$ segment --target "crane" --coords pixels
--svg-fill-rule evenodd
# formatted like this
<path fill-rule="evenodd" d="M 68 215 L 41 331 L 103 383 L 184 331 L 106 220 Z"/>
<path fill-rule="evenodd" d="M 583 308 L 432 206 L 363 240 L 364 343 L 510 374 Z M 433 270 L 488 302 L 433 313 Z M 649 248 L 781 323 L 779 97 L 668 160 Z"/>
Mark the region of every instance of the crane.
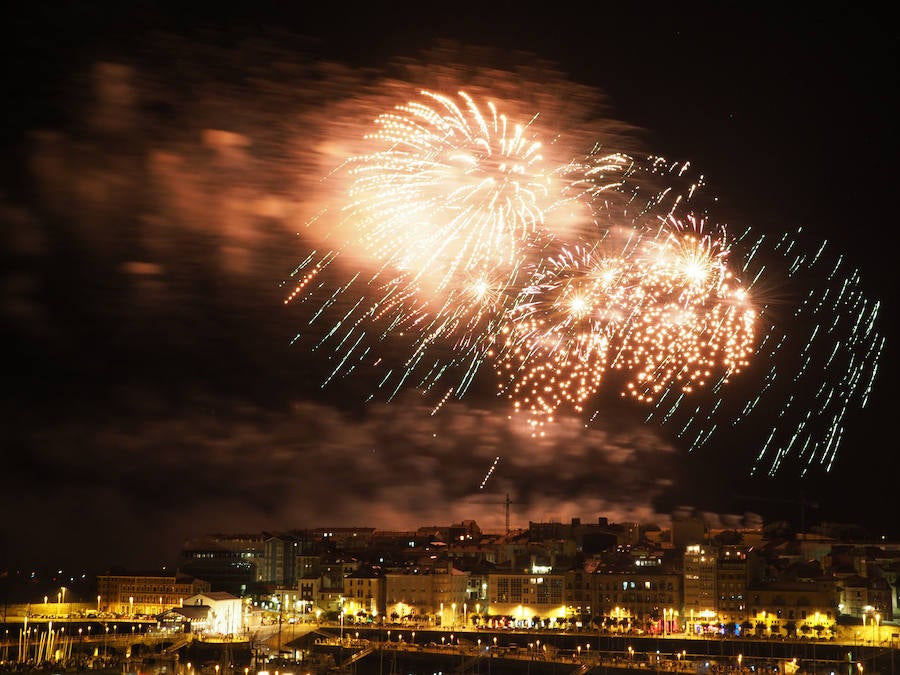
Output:
<path fill-rule="evenodd" d="M 517 504 L 515 505 L 526 503 L 524 502 L 512 501 L 508 492 L 503 501 L 474 501 L 468 503 L 479 504 L 484 504 L 505 505 L 505 522 L 506 534 L 509 534 L 510 530 L 510 505 Z"/>

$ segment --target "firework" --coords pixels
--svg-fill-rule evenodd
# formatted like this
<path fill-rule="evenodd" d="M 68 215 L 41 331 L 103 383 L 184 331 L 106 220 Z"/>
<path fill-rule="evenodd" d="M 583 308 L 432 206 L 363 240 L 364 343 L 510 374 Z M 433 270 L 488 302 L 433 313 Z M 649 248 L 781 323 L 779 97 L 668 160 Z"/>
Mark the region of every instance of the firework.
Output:
<path fill-rule="evenodd" d="M 490 103 L 487 118 L 469 95 L 460 92 L 462 106 L 451 98 L 430 92 L 421 92 L 427 102 L 411 102 L 375 119 L 376 131 L 367 136 L 377 147 L 372 152 L 349 159 L 348 167 L 353 180 L 344 209 L 362 247 L 373 258 L 396 269 L 411 271 L 410 283 L 420 284 L 425 292 L 450 293 L 459 286 L 460 279 L 498 271 L 505 277 L 513 276 L 522 259 L 522 248 L 543 224 L 543 206 L 549 191 L 550 178 L 542 163 L 541 144 L 529 133 L 529 123 L 512 122 Z"/>
<path fill-rule="evenodd" d="M 451 397 L 463 398 L 486 363 L 492 366 L 511 408 L 537 435 L 560 415 L 589 415 L 600 390 L 609 387 L 648 409 L 648 420 L 675 426 L 696 450 L 717 434 L 756 419 L 760 400 L 769 398 L 777 408 L 777 423 L 759 444 L 755 467 L 776 471 L 788 456 L 831 466 L 850 407 L 864 406 L 884 342 L 875 327 L 879 307 L 863 294 L 856 272 L 843 274 L 839 258 L 822 287 L 812 283 L 795 319 L 810 319 L 807 335 L 775 315 L 767 304 L 767 280 L 820 274 L 824 255 L 803 253 L 789 236 L 768 251 L 764 239 L 729 238 L 723 227 L 711 225 L 691 203 L 704 181 L 683 164 L 652 155 L 642 159 L 595 145 L 582 155 L 565 155 L 555 133 L 543 138 L 536 113 L 507 113 L 502 103 L 460 92 L 453 96 L 422 90 L 415 99 L 376 116 L 359 152 L 351 154 L 333 174 L 344 181 L 334 204 L 316 218 L 331 221 L 336 247 L 309 254 L 293 273 L 296 281 L 286 301 L 309 306 L 307 326 L 321 325 L 314 347 L 325 352 L 331 365 L 322 385 L 366 371 L 376 385 L 367 398 L 383 394 L 388 401 L 410 387 L 433 397 L 432 414 L 437 414 Z M 815 411 L 796 401 L 791 384 L 837 367 L 845 373 L 836 385 L 820 385 L 814 399 Z M 782 258 L 782 270 L 767 269 L 762 260 Z M 792 374 L 775 367 L 788 353 Z M 814 431 L 813 417 L 826 421 L 825 432 Z M 745 381 L 743 388 L 733 389 L 732 379 Z"/>
<path fill-rule="evenodd" d="M 359 288 L 360 297 L 324 337 L 342 354 L 327 381 L 356 369 L 361 354 L 377 354 L 376 343 L 400 335 L 412 342 L 406 359 L 381 382 L 394 393 L 415 377 L 415 383 L 428 389 L 461 363 L 463 375 L 447 389 L 461 396 L 494 345 L 522 286 L 521 270 L 553 229 L 551 220 L 580 209 L 598 194 L 617 185 L 617 175 L 627 169 L 631 161 L 626 155 L 593 151 L 582 158 L 548 167 L 541 153 L 542 144 L 534 127 L 536 116 L 513 121 L 490 100 L 480 106 L 465 91 L 454 97 L 422 90 L 420 98 L 375 117 L 372 133 L 366 134 L 367 151 L 349 157 L 341 169 L 348 181 L 336 229 L 340 231 L 344 246 L 317 261 L 311 258 L 294 272 L 300 280 L 286 301 L 296 301 L 321 269 L 345 257 L 364 258 L 376 271 L 359 276 L 325 301 L 326 306 L 348 298 L 352 288 Z M 322 305 L 312 316 L 323 316 Z"/>
<path fill-rule="evenodd" d="M 651 402 L 672 386 L 686 393 L 703 386 L 717 373 L 734 374 L 744 367 L 753 344 L 754 311 L 747 296 L 725 264 L 724 240 L 702 233 L 702 224 L 694 220 L 687 231 L 682 223 L 669 219 L 668 226 L 654 233 L 621 228 L 607 233 L 591 248 L 577 247 L 545 261 L 535 276 L 535 283 L 523 291 L 527 298 L 511 312 L 513 320 L 498 371 L 516 411 L 527 410 L 528 423 L 536 428 L 553 419 L 559 406 L 570 406 L 577 413 L 583 412 L 585 403 L 596 394 L 607 371 L 625 371 L 624 392 L 640 401 Z"/>
<path fill-rule="evenodd" d="M 641 400 L 653 401 L 665 390 L 673 385 L 687 394 L 720 374 L 725 379 L 745 368 L 754 343 L 755 311 L 747 294 L 726 264 L 727 245 L 723 236 L 719 238 L 703 234 L 701 222 L 693 221 L 691 229 L 676 221 L 661 241 L 647 243 L 647 258 L 640 264 L 645 270 L 631 321 L 617 332 L 617 354 L 614 367 L 632 372 L 635 376 L 626 384 L 629 394 Z"/>
<path fill-rule="evenodd" d="M 877 326 L 880 304 L 866 293 L 860 275 L 839 252 L 831 252 L 828 243 L 808 239 L 800 230 L 774 238 L 755 236 L 749 228 L 738 239 L 742 253 L 739 267 L 752 284 L 760 307 L 756 324 L 760 334 L 750 359 L 755 368 L 743 374 L 741 387 L 724 389 L 722 381 L 713 383 L 706 398 L 692 401 L 682 396 L 660 397 L 651 409 L 648 421 L 654 419 L 677 429 L 677 435 L 688 441 L 693 452 L 716 438 L 754 449 L 752 473 L 776 474 L 786 462 L 793 462 L 803 474 L 813 465 L 832 467 L 846 428 L 855 411 L 865 408 L 877 371 L 885 340 Z"/>

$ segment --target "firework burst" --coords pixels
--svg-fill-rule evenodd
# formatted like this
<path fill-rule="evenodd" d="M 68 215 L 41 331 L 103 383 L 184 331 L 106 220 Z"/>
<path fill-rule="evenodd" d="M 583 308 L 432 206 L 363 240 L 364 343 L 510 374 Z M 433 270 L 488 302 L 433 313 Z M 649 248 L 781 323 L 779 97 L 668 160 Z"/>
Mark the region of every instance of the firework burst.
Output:
<path fill-rule="evenodd" d="M 618 332 L 618 347 L 614 367 L 634 374 L 626 386 L 629 394 L 643 401 L 652 402 L 672 385 L 686 393 L 707 385 L 711 377 L 720 376 L 725 379 L 745 368 L 754 345 L 755 309 L 750 305 L 749 296 L 726 265 L 727 245 L 724 233 L 717 238 L 703 233 L 702 222 L 691 221 L 689 229 L 682 222 L 669 220 L 671 227 L 660 240 L 646 243 L 647 256 L 638 265 L 644 270 L 634 304 L 633 319 Z"/>
<path fill-rule="evenodd" d="M 487 362 L 499 377 L 499 392 L 536 435 L 563 413 L 587 416 L 601 388 L 610 388 L 648 408 L 648 419 L 676 426 L 694 450 L 708 442 L 716 431 L 751 419 L 763 394 L 780 401 L 779 422 L 759 448 L 755 466 L 775 470 L 792 455 L 831 465 L 849 405 L 865 405 L 883 343 L 874 327 L 879 307 L 861 293 L 856 273 L 841 278 L 838 261 L 820 298 L 812 289 L 797 313 L 815 319 L 813 332 L 798 342 L 794 330 L 774 321 L 761 288 L 772 273 L 760 259 L 783 257 L 785 277 L 821 269 L 821 251 L 812 257 L 784 239 L 771 251 L 745 234 L 733 240 L 691 205 L 705 178 L 694 176 L 689 164 L 608 151 L 598 143 L 581 155 L 566 155 L 556 133 L 542 135 L 537 114 L 506 113 L 502 103 L 460 92 L 455 96 L 421 90 L 415 99 L 375 116 L 358 152 L 351 153 L 328 180 L 344 180 L 334 204 L 315 218 L 330 221 L 339 245 L 307 257 L 295 270 L 295 286 L 285 302 L 309 303 L 308 325 L 324 324 L 314 347 L 327 353 L 332 367 L 322 386 L 368 369 L 377 385 L 367 398 L 383 392 L 388 401 L 410 387 L 432 397 L 435 415 L 451 397 L 463 398 Z M 777 383 L 806 379 L 839 363 L 848 371 L 836 387 L 822 385 L 816 397 L 817 415 L 829 421 L 823 438 L 790 389 L 775 393 Z M 789 348 L 795 347 L 789 363 L 801 365 L 791 378 L 783 376 L 774 365 Z M 751 396 L 734 395 L 726 404 L 725 387 L 733 378 L 747 381 Z M 827 342 L 830 347 L 820 359 L 811 348 Z"/>
<path fill-rule="evenodd" d="M 617 175 L 628 169 L 631 160 L 625 154 L 590 152 L 585 157 L 547 168 L 541 153 L 542 145 L 534 125 L 537 116 L 513 121 L 491 100 L 480 106 L 464 91 L 455 98 L 423 90 L 420 98 L 375 117 L 373 131 L 365 135 L 367 150 L 349 157 L 341 168 L 348 181 L 338 227 L 345 242 L 340 251 L 329 251 L 324 260 L 309 259 L 295 273 L 300 279 L 287 301 L 295 300 L 322 268 L 344 256 L 363 257 L 377 270 L 361 281 L 358 277 L 324 302 L 333 304 L 353 286 L 363 284 L 362 296 L 325 336 L 345 353 L 329 380 L 356 367 L 360 354 L 377 353 L 373 344 L 400 334 L 413 341 L 408 358 L 395 372 L 401 387 L 416 369 L 426 368 L 416 385 L 430 388 L 457 364 L 464 364 L 464 375 L 451 386 L 460 396 L 492 349 L 523 284 L 521 273 L 528 259 L 549 235 L 546 222 L 583 208 L 586 201 L 617 185 Z"/>
<path fill-rule="evenodd" d="M 720 239 L 703 233 L 701 224 L 693 220 L 690 230 L 671 218 L 663 229 L 653 232 L 622 228 L 606 232 L 591 248 L 577 247 L 545 260 L 534 276 L 534 283 L 523 290 L 524 300 L 513 309 L 497 374 L 516 411 L 526 411 L 529 425 L 537 429 L 553 419 L 558 408 L 569 405 L 578 414 L 596 393 L 607 371 L 624 371 L 626 379 L 623 392 L 641 401 L 650 402 L 671 386 L 687 393 L 704 385 L 714 373 L 735 373 L 745 366 L 753 341 L 753 309 L 725 263 L 724 233 Z"/>

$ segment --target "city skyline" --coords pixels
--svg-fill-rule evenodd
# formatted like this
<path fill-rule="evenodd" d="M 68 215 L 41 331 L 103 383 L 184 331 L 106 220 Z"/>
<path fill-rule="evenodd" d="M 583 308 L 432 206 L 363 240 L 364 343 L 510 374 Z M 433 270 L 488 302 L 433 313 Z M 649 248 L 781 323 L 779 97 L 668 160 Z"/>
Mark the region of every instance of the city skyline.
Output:
<path fill-rule="evenodd" d="M 471 520 L 447 526 L 425 525 L 411 532 L 385 531 L 375 527 L 311 528 L 280 533 L 269 532 L 213 535 L 185 542 L 179 565 L 154 569 L 104 568 L 86 575 L 56 570 L 44 577 L 43 571 L 17 571 L 2 577 L 14 614 L 26 607 L 38 618 L 86 608 L 108 616 L 157 615 L 199 589 L 253 599 L 263 606 L 276 595 L 289 594 L 320 611 L 335 612 L 349 602 L 351 616 L 364 609 L 369 619 L 372 606 L 357 600 L 360 583 L 370 585 L 365 595 L 377 605 L 377 616 L 388 616 L 385 603 L 427 614 L 450 604 L 439 580 L 456 585 L 458 605 L 477 602 L 493 616 L 507 616 L 520 602 L 504 600 L 496 589 L 500 579 L 558 579 L 557 589 L 577 589 L 566 598 L 539 600 L 561 618 L 576 616 L 589 604 L 588 615 L 597 617 L 597 606 L 636 617 L 657 616 L 661 601 L 681 613 L 714 611 L 722 624 L 769 618 L 815 620 L 810 607 L 837 624 L 852 626 L 854 620 L 896 622 L 896 602 L 890 577 L 898 548 L 898 541 L 870 541 L 847 529 L 793 538 L 788 533 L 756 524 L 708 524 L 694 514 L 681 514 L 667 530 L 634 527 L 629 523 L 592 522 L 536 523 L 507 534 L 484 532 Z M 669 592 L 665 597 L 630 591 L 623 580 Z M 396 583 L 393 593 L 377 592 L 372 585 L 383 585 L 387 579 Z M 160 597 L 159 579 L 175 580 Z M 415 592 L 407 586 L 413 577 L 420 580 Z M 697 582 L 698 575 L 708 575 L 707 582 Z M 485 593 L 484 578 L 494 590 Z M 607 595 L 618 588 L 622 596 Z M 720 592 L 708 593 L 719 583 Z"/>
<path fill-rule="evenodd" d="M 18 9 L 7 60 L 21 65 L 8 87 L 16 106 L 3 130 L 8 152 L 2 163 L 6 269 L 2 319 L 13 359 L 4 404 L 9 417 L 3 526 L 0 530 L 0 566 L 86 560 L 146 566 L 169 560 L 185 538 L 211 532 L 285 530 L 314 523 L 404 529 L 404 524 L 475 519 L 486 529 L 503 529 L 507 494 L 513 524 L 573 518 L 649 522 L 683 505 L 710 512 L 818 522 L 854 522 L 896 537 L 890 382 L 895 371 L 890 245 L 879 245 L 889 209 L 894 45 L 880 16 L 846 10 L 811 18 L 717 9 L 695 15 L 615 9 L 602 27 L 561 9 L 546 15 L 496 7 L 475 20 L 461 6 L 437 20 L 403 11 L 307 12 L 262 5 L 253 12 L 182 13 L 152 2 L 140 10 L 97 8 Z M 526 104 L 636 156 L 662 155 L 704 177 L 709 219 L 737 233 L 748 227 L 774 238 L 801 230 L 811 254 L 825 241 L 879 308 L 877 333 L 887 338 L 866 408 L 850 406 L 832 464 L 805 463 L 802 447 L 789 451 L 777 473 L 750 475 L 767 430 L 754 422 L 696 448 L 644 408 L 603 389 L 591 399 L 592 420 L 563 415 L 544 439 L 535 439 L 497 395 L 489 368 L 483 368 L 466 396 L 434 402 L 411 384 L 390 401 L 368 399 L 378 383 L 364 369 L 329 380 L 337 359 L 308 340 L 309 306 L 284 301 L 297 278 L 290 273 L 322 246 L 306 237 L 304 216 L 321 196 L 317 186 L 364 128 L 359 123 L 405 101 L 394 93 L 452 83 L 492 79 L 498 91 L 527 98 Z M 774 276 L 769 301 L 791 337 L 810 328 L 790 321 L 807 289 L 828 288 L 831 282 Z M 849 371 L 817 361 L 795 393 L 801 412 L 819 384 L 838 383 Z M 725 390 L 723 407 L 751 398 L 738 374 Z M 385 359 L 405 360 L 404 341 L 394 336 L 383 344 Z M 765 359 L 748 367 L 744 382 L 765 382 Z M 762 419 L 773 425 L 779 410 L 774 400 Z M 860 348 L 850 355 L 864 361 L 872 354 Z"/>

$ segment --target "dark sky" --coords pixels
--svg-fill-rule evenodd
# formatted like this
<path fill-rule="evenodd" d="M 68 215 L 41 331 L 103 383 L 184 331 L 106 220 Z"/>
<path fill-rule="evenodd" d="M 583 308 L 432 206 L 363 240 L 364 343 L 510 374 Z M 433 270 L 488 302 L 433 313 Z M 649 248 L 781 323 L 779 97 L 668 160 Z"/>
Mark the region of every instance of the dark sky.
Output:
<path fill-rule="evenodd" d="M 512 496 L 511 523 L 572 517 L 650 520 L 683 504 L 716 514 L 755 513 L 797 521 L 801 496 L 817 504 L 806 512 L 808 521 L 857 522 L 897 536 L 895 403 L 894 282 L 896 29 L 880 12 L 841 5 L 801 15 L 696 5 L 687 11 L 661 5 L 600 6 L 593 12 L 509 3 L 441 5 L 440 12 L 407 4 L 308 10 L 305 3 L 253 3 L 253 13 L 200 4 L 187 14 L 173 4 L 88 2 L 19 7 L 2 22 L 6 82 L 0 193 L 0 321 L 5 345 L 0 565 L 152 565 L 171 560 L 185 537 L 211 532 L 263 531 L 327 524 L 402 528 L 474 517 L 486 528 L 502 528 L 504 495 Z M 851 401 L 839 451 L 828 469 L 793 450 L 774 477 L 750 469 L 778 403 L 749 423 L 694 450 L 668 426 L 644 422 L 646 411 L 601 395 L 592 427 L 563 419 L 550 439 L 536 441 L 506 417 L 506 402 L 484 394 L 490 382 L 431 416 L 432 406 L 411 388 L 390 403 L 364 401 L 371 384 L 362 376 L 321 385 L 330 357 L 293 338 L 308 317 L 305 307 L 284 306 L 285 280 L 311 247 L 296 234 L 321 196 L 319 181 L 354 132 L 397 92 L 450 79 L 491 83 L 531 101 L 552 102 L 543 114 L 564 113 L 570 126 L 597 129 L 612 146 L 684 161 L 704 175 L 715 221 L 776 236 L 802 228 L 805 247 L 843 257 L 841 273 L 858 268 L 860 293 L 881 302 L 875 334 L 887 339 L 866 409 Z M 804 293 L 834 284 L 813 274 L 782 282 L 775 272 L 776 315 L 786 335 L 806 334 L 810 326 L 791 318 Z M 820 384 L 841 382 L 847 366 L 817 360 L 795 388 L 792 415 Z M 731 400 L 740 402 L 764 379 L 763 358 Z M 855 344 L 852 358 L 871 361 L 871 352 Z M 789 374 L 798 353 L 788 353 L 779 372 Z"/>

